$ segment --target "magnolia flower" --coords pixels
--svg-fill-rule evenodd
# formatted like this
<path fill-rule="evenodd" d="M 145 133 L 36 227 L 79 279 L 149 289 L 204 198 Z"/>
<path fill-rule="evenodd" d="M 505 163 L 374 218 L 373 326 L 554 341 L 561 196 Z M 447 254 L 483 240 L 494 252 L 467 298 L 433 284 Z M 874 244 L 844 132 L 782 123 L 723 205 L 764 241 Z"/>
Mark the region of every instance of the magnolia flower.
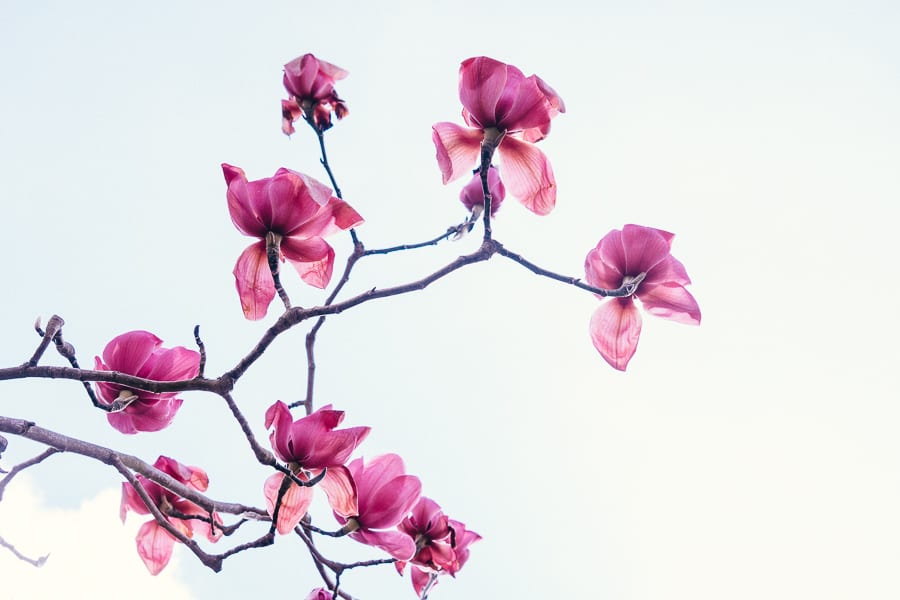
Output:
<path fill-rule="evenodd" d="M 319 587 L 312 590 L 305 600 L 332 600 L 333 594 L 324 588 Z"/>
<path fill-rule="evenodd" d="M 563 101 L 551 87 L 535 75 L 526 78 L 517 68 L 486 57 L 476 57 L 464 61 L 460 68 L 459 94 L 463 107 L 462 116 L 470 129 L 446 121 L 433 125 L 433 140 L 445 184 L 463 175 L 475 165 L 480 166 L 481 145 L 496 148 L 500 158 L 503 177 L 510 193 L 536 214 L 545 215 L 553 209 L 556 199 L 556 183 L 550 163 L 534 143 L 544 138 L 549 131 L 551 119 L 565 110 Z"/>
<path fill-rule="evenodd" d="M 270 435 L 271 445 L 278 458 L 287 463 L 294 473 L 303 480 L 315 478 L 325 469 L 325 475 L 315 486 L 322 487 L 333 510 L 342 516 L 351 516 L 357 513 L 357 494 L 350 472 L 344 464 L 355 449 L 368 435 L 370 427 L 357 427 L 335 430 L 344 418 L 344 412 L 332 410 L 330 404 L 301 419 L 293 422 L 289 407 L 279 400 L 266 411 L 266 428 L 275 427 Z M 282 495 L 276 526 L 277 531 L 282 534 L 291 531 L 305 514 L 312 500 L 314 489 L 291 482 Z M 269 515 L 273 514 L 280 490 L 284 483 L 285 475 L 277 473 L 267 479 L 264 488 Z"/>
<path fill-rule="evenodd" d="M 362 223 L 360 215 L 344 201 L 332 196 L 331 189 L 314 179 L 303 174 L 282 168 L 277 171 L 273 177 L 248 181 L 242 169 L 224 163 L 222 167 L 227 185 L 228 208 L 234 224 L 240 232 L 260 240 L 247 248 L 239 257 L 233 272 L 245 317 L 254 321 L 263 317 L 276 293 L 267 255 L 267 237 L 272 237 L 279 248 L 281 260 L 287 259 L 295 268 L 305 282 L 319 288 L 324 288 L 330 280 L 333 268 L 334 250 L 322 237 L 338 231 L 348 229 Z"/>
<path fill-rule="evenodd" d="M 455 575 L 462 567 L 468 558 L 469 554 L 468 546 L 481 538 L 477 533 L 467 531 L 462 523 L 448 518 L 437 503 L 427 497 L 421 497 L 408 516 L 399 524 L 398 529 L 411 537 L 416 543 L 416 552 L 409 562 L 412 566 L 410 573 L 412 585 L 417 595 L 422 596 L 424 591 L 437 583 L 436 576 L 444 574 Z M 401 575 L 406 565 L 406 561 L 398 561 L 395 565 Z"/>
<path fill-rule="evenodd" d="M 320 132 L 331 127 L 331 112 L 335 113 L 338 119 L 342 119 L 349 111 L 344 101 L 339 98 L 333 86 L 335 81 L 346 77 L 348 72 L 334 65 L 318 59 L 313 54 L 306 54 L 284 65 L 283 83 L 290 96 L 289 100 L 282 100 L 282 109 L 283 119 L 282 130 L 287 135 L 294 133 L 293 123 L 302 116 L 312 123 Z"/>
<path fill-rule="evenodd" d="M 172 381 L 192 379 L 199 373 L 200 354 L 182 347 L 162 348 L 162 340 L 148 331 L 132 331 L 120 335 L 109 342 L 103 350 L 103 358 L 95 357 L 95 370 L 114 371 L 158 381 Z M 98 401 L 108 406 L 118 401 L 127 404 L 123 411 L 107 413 L 108 422 L 120 432 L 128 434 L 161 430 L 170 424 L 183 401 L 176 397 L 176 392 L 154 393 L 130 388 L 115 383 L 97 382 Z"/>
<path fill-rule="evenodd" d="M 210 519 L 214 519 L 215 523 L 222 523 L 217 514 L 213 515 L 198 505 L 185 499 L 142 476 L 135 476 L 155 505 L 166 517 L 169 523 L 190 539 L 196 534 L 203 534 L 213 543 L 221 537 L 221 528 L 211 525 Z M 157 575 L 169 562 L 176 539 L 155 520 L 152 519 L 142 525 L 136 537 L 137 548 L 139 555 L 152 575 Z M 160 456 L 154 464 L 157 469 L 171 476 L 177 481 L 200 492 L 204 492 L 208 486 L 208 477 L 201 468 L 184 466 L 170 457 Z M 122 487 L 122 498 L 120 508 L 120 518 L 124 522 L 128 511 L 132 510 L 141 515 L 151 514 L 131 483 L 123 482 Z M 184 518 L 170 516 L 174 514 L 196 517 L 197 518 Z"/>
<path fill-rule="evenodd" d="M 352 538 L 362 543 L 382 549 L 399 560 L 409 560 L 416 551 L 415 541 L 406 534 L 393 529 L 408 513 L 419 497 L 422 485 L 417 477 L 405 474 L 405 467 L 400 456 L 393 454 L 385 454 L 372 459 L 367 464 L 360 457 L 347 465 L 357 488 L 358 496 L 358 513 L 348 519 L 339 514 L 335 515 Z"/>
<path fill-rule="evenodd" d="M 471 181 L 462 188 L 460 195 L 460 200 L 470 212 L 476 207 L 480 207 L 480 211 L 483 211 L 484 203 L 484 194 L 480 170 L 476 170 Z M 488 171 L 488 186 L 491 196 L 491 216 L 494 216 L 505 198 L 505 187 L 495 167 L 491 166 Z"/>
<path fill-rule="evenodd" d="M 632 296 L 621 298 L 607 298 L 594 313 L 590 325 L 593 344 L 607 362 L 616 369 L 624 371 L 636 349 L 641 329 L 641 317 L 633 299 L 638 298 L 646 310 L 651 314 L 683 323 L 699 325 L 701 317 L 697 302 L 685 288 L 690 282 L 684 266 L 669 253 L 674 235 L 661 230 L 635 225 L 625 225 L 623 230 L 611 230 L 585 258 L 586 281 L 593 287 L 612 289 L 633 281 L 642 273 L 647 274 Z"/>

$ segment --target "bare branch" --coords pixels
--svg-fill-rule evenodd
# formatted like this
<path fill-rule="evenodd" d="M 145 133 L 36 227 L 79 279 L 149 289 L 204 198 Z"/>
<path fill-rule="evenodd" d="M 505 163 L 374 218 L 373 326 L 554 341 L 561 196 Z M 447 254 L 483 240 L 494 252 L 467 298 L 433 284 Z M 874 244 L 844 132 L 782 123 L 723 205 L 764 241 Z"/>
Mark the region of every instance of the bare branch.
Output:
<path fill-rule="evenodd" d="M 33 559 L 22 554 L 11 544 L 5 540 L 1 535 L 0 538 L 0 546 L 1 546 L 9 550 L 18 558 L 23 561 L 31 564 L 36 567 L 40 567 L 44 565 L 49 556 L 49 554 L 40 557 L 36 559 Z"/>
<path fill-rule="evenodd" d="M 40 463 L 50 456 L 59 452 L 56 448 L 47 448 L 40 454 L 19 464 L 14 466 L 2 480 L 0 480 L 0 500 L 2 500 L 5 489 L 9 482 L 20 472 L 27 468 Z"/>

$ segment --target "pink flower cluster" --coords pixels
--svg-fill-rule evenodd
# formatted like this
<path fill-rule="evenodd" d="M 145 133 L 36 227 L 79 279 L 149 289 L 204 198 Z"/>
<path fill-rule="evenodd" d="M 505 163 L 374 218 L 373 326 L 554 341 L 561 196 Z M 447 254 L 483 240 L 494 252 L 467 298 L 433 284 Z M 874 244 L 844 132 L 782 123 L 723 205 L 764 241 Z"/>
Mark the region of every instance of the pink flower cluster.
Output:
<path fill-rule="evenodd" d="M 335 428 L 343 421 L 344 413 L 325 406 L 305 417 L 292 422 L 289 408 L 279 400 L 266 411 L 266 427 L 271 429 L 270 440 L 275 453 L 302 482 L 322 477 L 314 486 L 301 486 L 279 472 L 268 478 L 263 488 L 269 513 L 274 516 L 277 505 L 276 530 L 283 535 L 297 526 L 311 504 L 314 488 L 321 486 L 337 521 L 342 525 L 342 531 L 358 542 L 381 549 L 398 560 L 398 569 L 402 572 L 406 563 L 414 564 L 411 575 L 417 594 L 421 593 L 433 575 L 456 574 L 468 558 L 468 546 L 481 537 L 468 529 L 460 522 L 447 519 L 434 501 L 420 496 L 422 484 L 417 477 L 407 474 L 402 458 L 395 454 L 385 454 L 366 461 L 359 457 L 347 463 L 348 458 L 369 433 L 370 427 Z"/>
<path fill-rule="evenodd" d="M 106 345 L 101 357 L 95 357 L 95 369 L 113 371 L 157 381 L 173 381 L 191 379 L 198 374 L 200 357 L 198 353 L 183 347 L 163 348 L 161 339 L 148 331 L 132 331 L 117 336 Z M 108 406 L 118 401 L 127 405 L 121 411 L 107 413 L 107 419 L 112 426 L 123 433 L 130 434 L 141 432 L 159 431 L 171 423 L 183 401 L 173 393 L 151 393 L 143 390 L 133 389 L 115 383 L 97 382 L 98 401 Z"/>
<path fill-rule="evenodd" d="M 181 533 L 190 538 L 197 534 L 206 536 L 209 541 L 216 542 L 223 533 L 217 525 L 222 523 L 217 514 L 211 514 L 196 504 L 182 498 L 156 483 L 138 474 L 136 478 L 151 500 L 154 506 L 162 512 L 168 522 Z M 152 575 L 156 575 L 169 563 L 176 538 L 153 518 L 142 525 L 137 534 L 136 539 L 138 553 Z M 160 456 L 154 464 L 156 468 L 181 483 L 203 493 L 208 487 L 208 477 L 202 469 L 183 465 L 172 458 Z M 120 517 L 124 523 L 128 510 L 147 516 L 150 511 L 132 484 L 122 483 L 122 494 Z"/>
<path fill-rule="evenodd" d="M 525 77 L 519 69 L 487 57 L 473 57 L 461 63 L 459 74 L 459 95 L 463 107 L 462 116 L 469 128 L 448 122 L 434 124 L 432 137 L 437 153 L 437 159 L 445 184 L 481 166 L 481 152 L 484 145 L 496 150 L 501 162 L 501 175 L 510 193 L 529 209 L 539 215 L 546 215 L 554 208 L 556 201 L 556 182 L 551 166 L 545 155 L 534 144 L 548 135 L 551 119 L 565 111 L 565 105 L 557 93 L 537 75 Z"/>
<path fill-rule="evenodd" d="M 283 85 L 289 94 L 289 99 L 282 100 L 283 132 L 287 135 L 294 133 L 293 123 L 302 117 L 320 132 L 332 127 L 331 114 L 334 113 L 341 120 L 349 111 L 344 101 L 339 97 L 334 89 L 335 81 L 347 77 L 347 71 L 327 62 L 319 60 L 313 54 L 305 54 L 284 65 Z"/>

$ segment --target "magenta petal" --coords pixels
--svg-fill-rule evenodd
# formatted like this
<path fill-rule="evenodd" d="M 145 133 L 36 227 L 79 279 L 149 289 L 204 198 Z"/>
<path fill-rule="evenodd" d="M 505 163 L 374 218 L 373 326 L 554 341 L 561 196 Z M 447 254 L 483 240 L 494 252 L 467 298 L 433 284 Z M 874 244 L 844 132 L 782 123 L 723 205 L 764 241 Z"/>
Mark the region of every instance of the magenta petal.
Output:
<path fill-rule="evenodd" d="M 448 121 L 434 124 L 432 137 L 437 153 L 436 157 L 441 170 L 443 183 L 446 184 L 468 173 L 477 166 L 480 154 L 480 147 L 483 135 L 480 130 L 466 128 Z"/>
<path fill-rule="evenodd" d="M 655 267 L 665 260 L 669 255 L 671 244 L 671 237 L 663 236 L 665 232 L 652 228 L 634 225 L 624 225 L 622 232 L 622 244 L 625 256 L 625 272 L 629 274 L 636 274 L 642 272 L 648 273 Z"/>
<path fill-rule="evenodd" d="M 417 477 L 410 475 L 402 475 L 391 480 L 381 487 L 375 490 L 369 490 L 364 497 L 360 490 L 360 510 L 359 521 L 366 529 L 383 529 L 397 525 L 410 510 L 417 500 L 421 491 L 421 482 Z M 365 498 L 365 506 L 362 505 Z"/>
<path fill-rule="evenodd" d="M 159 400 L 145 401 L 139 399 L 131 404 L 122 411 L 107 414 L 108 422 L 116 429 L 125 434 L 134 434 L 140 432 L 146 432 L 159 431 L 171 424 L 178 410 L 182 404 L 183 400 L 175 398 L 167 398 Z"/>
<path fill-rule="evenodd" d="M 125 333 L 116 337 L 107 344 L 103 352 L 103 360 L 109 369 L 131 374 L 138 373 L 156 349 L 162 344 L 162 340 L 150 332 L 138 330 Z"/>
<path fill-rule="evenodd" d="M 251 188 L 242 169 L 223 163 L 222 167 L 227 186 L 226 196 L 229 212 L 235 227 L 242 233 L 249 236 L 258 237 L 265 237 L 266 229 L 261 220 L 251 201 Z M 260 186 L 254 185 L 252 189 L 256 189 Z"/>
<path fill-rule="evenodd" d="M 431 578 L 430 574 L 414 566 L 410 569 L 410 578 L 415 592 L 419 597 L 428 584 Z"/>
<path fill-rule="evenodd" d="M 685 324 L 699 325 L 701 318 L 699 306 L 693 296 L 682 286 L 676 283 L 668 283 L 660 285 L 640 287 L 638 296 L 646 310 L 651 314 Z"/>
<path fill-rule="evenodd" d="M 246 318 L 252 320 L 262 319 L 266 315 L 268 307 L 276 293 L 266 253 L 266 245 L 264 241 L 260 241 L 246 248 L 239 257 L 233 272 L 243 311 Z"/>
<path fill-rule="evenodd" d="M 151 367 L 144 373 L 139 373 L 140 376 L 150 379 L 164 381 L 175 381 L 191 379 L 198 375 L 200 356 L 198 352 L 180 346 L 169 349 L 159 349 L 154 353 Z"/>
<path fill-rule="evenodd" d="M 355 484 L 346 467 L 341 465 L 327 468 L 325 477 L 316 485 L 322 488 L 333 511 L 339 515 L 346 518 L 356 515 L 358 511 L 357 492 Z"/>
<path fill-rule="evenodd" d="M 508 75 L 518 75 L 518 79 L 524 79 L 523 75 L 515 68 L 490 58 L 481 56 L 468 59 L 461 63 L 459 73 L 459 93 L 460 101 L 469 113 L 469 117 L 475 120 L 481 128 L 496 126 L 496 112 L 505 112 L 514 98 L 504 98 L 504 93 L 511 88 L 518 88 L 514 85 L 507 86 Z M 499 102 L 505 105 L 497 107 Z"/>
<path fill-rule="evenodd" d="M 517 198 L 528 209 L 539 215 L 546 215 L 554 208 L 556 200 L 556 187 L 555 178 L 549 162 L 544 154 L 532 144 L 507 136 L 498 149 L 502 161 L 501 175 L 511 195 Z"/>
<path fill-rule="evenodd" d="M 636 349 L 641 329 L 641 317 L 631 298 L 613 298 L 604 302 L 595 310 L 590 323 L 591 338 L 596 349 L 610 365 L 619 370 L 624 371 Z"/>
<path fill-rule="evenodd" d="M 396 530 L 378 531 L 358 530 L 348 535 L 363 544 L 379 548 L 399 560 L 409 560 L 415 552 L 415 542 L 407 535 Z"/>
<path fill-rule="evenodd" d="M 313 490 L 309 487 L 300 486 L 292 482 L 282 497 L 276 527 L 279 534 L 285 534 L 292 531 L 306 513 L 313 499 Z M 269 516 L 273 515 L 275 504 L 278 498 L 278 494 L 285 477 L 282 473 L 275 473 L 267 479 L 264 485 L 264 493 Z"/>
<path fill-rule="evenodd" d="M 304 281 L 310 285 L 321 289 L 326 287 L 330 281 L 332 274 L 334 258 L 334 249 L 321 238 L 299 239 L 292 237 L 287 237 L 282 240 L 281 248 L 284 256 L 292 265 Z"/>
<path fill-rule="evenodd" d="M 175 541 L 175 538 L 164 529 L 155 521 L 148 521 L 141 526 L 136 537 L 137 549 L 140 556 L 151 575 L 157 575 L 168 563 L 171 557 Z"/>

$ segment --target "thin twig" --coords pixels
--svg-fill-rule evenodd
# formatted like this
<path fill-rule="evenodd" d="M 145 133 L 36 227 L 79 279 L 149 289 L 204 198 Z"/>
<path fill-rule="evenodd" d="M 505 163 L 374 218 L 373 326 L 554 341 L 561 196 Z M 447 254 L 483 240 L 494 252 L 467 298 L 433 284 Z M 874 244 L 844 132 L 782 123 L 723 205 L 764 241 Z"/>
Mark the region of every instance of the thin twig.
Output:
<path fill-rule="evenodd" d="M 200 358 L 197 377 L 200 378 L 204 377 L 204 372 L 207 358 L 206 353 L 205 346 L 200 336 L 200 325 L 196 324 L 193 330 L 195 341 L 198 347 Z"/>
<path fill-rule="evenodd" d="M 50 456 L 61 451 L 55 448 L 47 448 L 40 454 L 34 457 L 16 465 L 0 481 L 0 500 L 2 500 L 3 494 L 7 485 L 17 474 L 25 469 L 38 464 Z"/>
<path fill-rule="evenodd" d="M 13 545 L 8 542 L 0 535 L 0 546 L 1 546 L 9 550 L 19 559 L 36 567 L 40 567 L 44 565 L 48 558 L 49 554 L 40 557 L 36 559 L 33 559 L 19 552 Z"/>

